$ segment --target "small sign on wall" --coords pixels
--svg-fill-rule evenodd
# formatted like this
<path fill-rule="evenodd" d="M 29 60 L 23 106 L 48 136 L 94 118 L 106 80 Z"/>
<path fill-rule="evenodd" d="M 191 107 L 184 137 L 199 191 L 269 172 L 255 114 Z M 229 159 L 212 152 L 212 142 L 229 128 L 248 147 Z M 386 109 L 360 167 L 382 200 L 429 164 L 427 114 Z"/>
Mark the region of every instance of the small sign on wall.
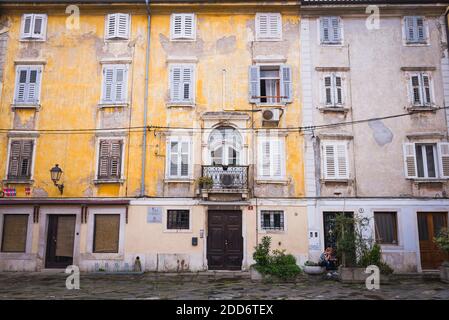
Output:
<path fill-rule="evenodd" d="M 320 244 L 319 231 L 317 230 L 309 230 L 309 249 L 314 250 L 320 250 Z"/>
<path fill-rule="evenodd" d="M 160 207 L 150 207 L 148 208 L 147 217 L 147 223 L 162 223 L 162 208 Z"/>

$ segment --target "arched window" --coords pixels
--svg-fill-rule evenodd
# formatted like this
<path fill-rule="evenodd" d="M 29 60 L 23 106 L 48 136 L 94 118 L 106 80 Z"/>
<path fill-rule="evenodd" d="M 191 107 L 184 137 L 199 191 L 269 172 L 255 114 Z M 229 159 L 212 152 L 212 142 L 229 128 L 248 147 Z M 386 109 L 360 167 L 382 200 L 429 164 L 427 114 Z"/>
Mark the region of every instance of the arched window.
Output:
<path fill-rule="evenodd" d="M 212 131 L 209 137 L 208 144 L 209 151 L 210 153 L 211 165 L 240 165 L 242 160 L 242 140 L 241 136 L 238 131 L 234 128 L 229 126 L 220 126 Z"/>

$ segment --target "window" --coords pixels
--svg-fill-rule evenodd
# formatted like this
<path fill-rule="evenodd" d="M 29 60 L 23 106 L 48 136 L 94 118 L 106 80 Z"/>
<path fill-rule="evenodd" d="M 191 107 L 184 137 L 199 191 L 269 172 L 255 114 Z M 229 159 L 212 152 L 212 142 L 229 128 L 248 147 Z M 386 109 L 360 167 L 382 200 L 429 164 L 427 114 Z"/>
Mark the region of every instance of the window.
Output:
<path fill-rule="evenodd" d="M 427 73 L 418 73 L 410 75 L 410 91 L 411 101 L 413 106 L 431 106 L 432 104 L 430 77 Z"/>
<path fill-rule="evenodd" d="M 120 214 L 95 214 L 94 221 L 94 234 L 93 253 L 118 253 L 119 249 L 119 241 L 120 219 Z"/>
<path fill-rule="evenodd" d="M 282 34 L 282 18 L 280 13 L 256 13 L 256 40 L 281 40 Z"/>
<path fill-rule="evenodd" d="M 21 214 L 5 214 L 3 217 L 3 224 L 2 241 L 1 252 L 26 252 L 26 246 L 28 223 L 29 215 Z"/>
<path fill-rule="evenodd" d="M 343 80 L 341 76 L 334 73 L 333 74 L 325 75 L 323 81 L 324 79 L 324 101 L 326 106 L 339 107 L 343 105 Z"/>
<path fill-rule="evenodd" d="M 249 70 L 250 96 L 250 102 L 254 103 L 269 104 L 273 104 L 288 103 L 292 102 L 292 76 L 291 67 L 284 65 L 279 66 L 251 66 Z"/>
<path fill-rule="evenodd" d="M 214 129 L 211 133 L 208 140 L 208 148 L 210 151 L 210 164 L 214 166 L 219 165 L 226 165 L 224 166 L 233 165 L 241 165 L 243 161 L 243 146 L 242 137 L 239 132 L 235 128 L 228 126 L 221 126 Z"/>
<path fill-rule="evenodd" d="M 14 104 L 38 105 L 40 100 L 40 87 L 42 71 L 42 66 L 18 66 L 16 70 L 16 84 L 15 89 Z"/>
<path fill-rule="evenodd" d="M 284 230 L 284 212 L 282 211 L 274 211 L 262 210 L 261 213 L 261 224 L 262 230 Z"/>
<path fill-rule="evenodd" d="M 375 238 L 377 243 L 382 244 L 394 244 L 394 245 L 398 244 L 397 233 L 397 216 L 396 212 L 374 212 L 375 228 Z"/>
<path fill-rule="evenodd" d="M 422 143 L 404 143 L 404 152 L 405 172 L 407 178 L 449 178 L 449 143 L 443 143 L 434 144 Z"/>
<path fill-rule="evenodd" d="M 259 148 L 258 152 L 259 156 L 258 167 L 258 174 L 259 178 L 264 179 L 283 179 L 285 176 L 285 147 L 284 138 L 280 137 L 259 137 Z"/>
<path fill-rule="evenodd" d="M 25 14 L 22 16 L 21 35 L 21 40 L 45 40 L 46 35 L 47 21 L 47 14 Z"/>
<path fill-rule="evenodd" d="M 349 171 L 348 156 L 347 152 L 348 144 L 347 142 L 326 142 L 322 144 L 323 167 L 324 179 L 349 179 Z"/>
<path fill-rule="evenodd" d="M 320 17 L 320 38 L 322 44 L 341 44 L 342 42 L 341 21 L 339 17 Z"/>
<path fill-rule="evenodd" d="M 189 229 L 189 210 L 168 210 L 167 213 L 167 229 Z"/>
<path fill-rule="evenodd" d="M 103 86 L 102 103 L 106 104 L 123 103 L 127 103 L 127 89 L 128 67 L 127 65 L 105 65 L 103 68 Z"/>
<path fill-rule="evenodd" d="M 8 180 L 28 180 L 31 178 L 32 164 L 33 152 L 34 140 L 12 140 L 10 143 L 8 173 Z"/>
<path fill-rule="evenodd" d="M 177 137 L 173 136 L 168 138 L 167 155 L 168 153 L 167 166 L 168 178 L 186 178 L 190 177 L 191 173 L 191 137 Z"/>
<path fill-rule="evenodd" d="M 195 23 L 196 25 L 195 15 L 192 13 L 185 13 L 181 14 L 172 14 L 171 19 L 171 40 L 194 40 L 195 38 L 196 28 Z"/>
<path fill-rule="evenodd" d="M 427 31 L 425 25 L 424 17 L 420 16 L 408 16 L 404 18 L 404 32 L 407 45 L 408 44 L 419 44 L 426 43 L 427 39 Z"/>
<path fill-rule="evenodd" d="M 185 103 L 190 104 L 194 102 L 194 69 L 193 65 L 172 65 L 170 69 L 170 101 L 173 103 Z"/>
<path fill-rule="evenodd" d="M 106 16 L 105 31 L 105 39 L 110 40 L 125 40 L 129 39 L 130 21 L 130 15 L 122 13 L 116 13 L 114 14 L 109 14 Z"/>
<path fill-rule="evenodd" d="M 98 173 L 98 179 L 112 179 L 116 180 L 121 178 L 122 156 L 123 140 L 106 139 L 100 140 L 99 145 Z"/>

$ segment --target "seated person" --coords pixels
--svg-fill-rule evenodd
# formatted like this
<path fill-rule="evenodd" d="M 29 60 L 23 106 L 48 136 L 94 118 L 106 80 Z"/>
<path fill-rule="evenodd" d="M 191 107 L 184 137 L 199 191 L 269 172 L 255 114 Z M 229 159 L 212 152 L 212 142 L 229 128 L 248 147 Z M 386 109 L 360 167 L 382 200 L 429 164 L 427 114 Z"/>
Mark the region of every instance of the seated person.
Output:
<path fill-rule="evenodd" d="M 326 270 L 336 270 L 336 261 L 334 249 L 330 247 L 329 247 L 325 249 L 325 250 L 321 255 L 319 261 L 319 265 L 323 267 L 326 267 Z"/>

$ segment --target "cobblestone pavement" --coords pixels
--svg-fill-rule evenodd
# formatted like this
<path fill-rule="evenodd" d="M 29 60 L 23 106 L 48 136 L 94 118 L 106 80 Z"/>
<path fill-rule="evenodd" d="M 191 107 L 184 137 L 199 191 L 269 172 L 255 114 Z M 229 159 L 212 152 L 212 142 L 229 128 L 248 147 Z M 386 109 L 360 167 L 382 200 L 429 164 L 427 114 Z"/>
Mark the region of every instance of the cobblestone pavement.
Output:
<path fill-rule="evenodd" d="M 260 300 L 281 299 L 404 299 L 430 299 L 449 300 L 449 285 L 436 280 L 400 279 L 393 284 L 381 285 L 380 290 L 370 291 L 362 285 L 351 285 L 329 280 L 301 278 L 295 283 L 275 283 L 253 282 L 249 279 L 228 275 L 200 275 L 194 274 L 180 275 L 158 274 L 126 275 L 113 275 L 81 274 L 80 283 L 80 290 L 67 290 L 65 286 L 66 274 L 62 273 L 0 273 L 0 299 L 186 299 L 256 299 Z"/>

